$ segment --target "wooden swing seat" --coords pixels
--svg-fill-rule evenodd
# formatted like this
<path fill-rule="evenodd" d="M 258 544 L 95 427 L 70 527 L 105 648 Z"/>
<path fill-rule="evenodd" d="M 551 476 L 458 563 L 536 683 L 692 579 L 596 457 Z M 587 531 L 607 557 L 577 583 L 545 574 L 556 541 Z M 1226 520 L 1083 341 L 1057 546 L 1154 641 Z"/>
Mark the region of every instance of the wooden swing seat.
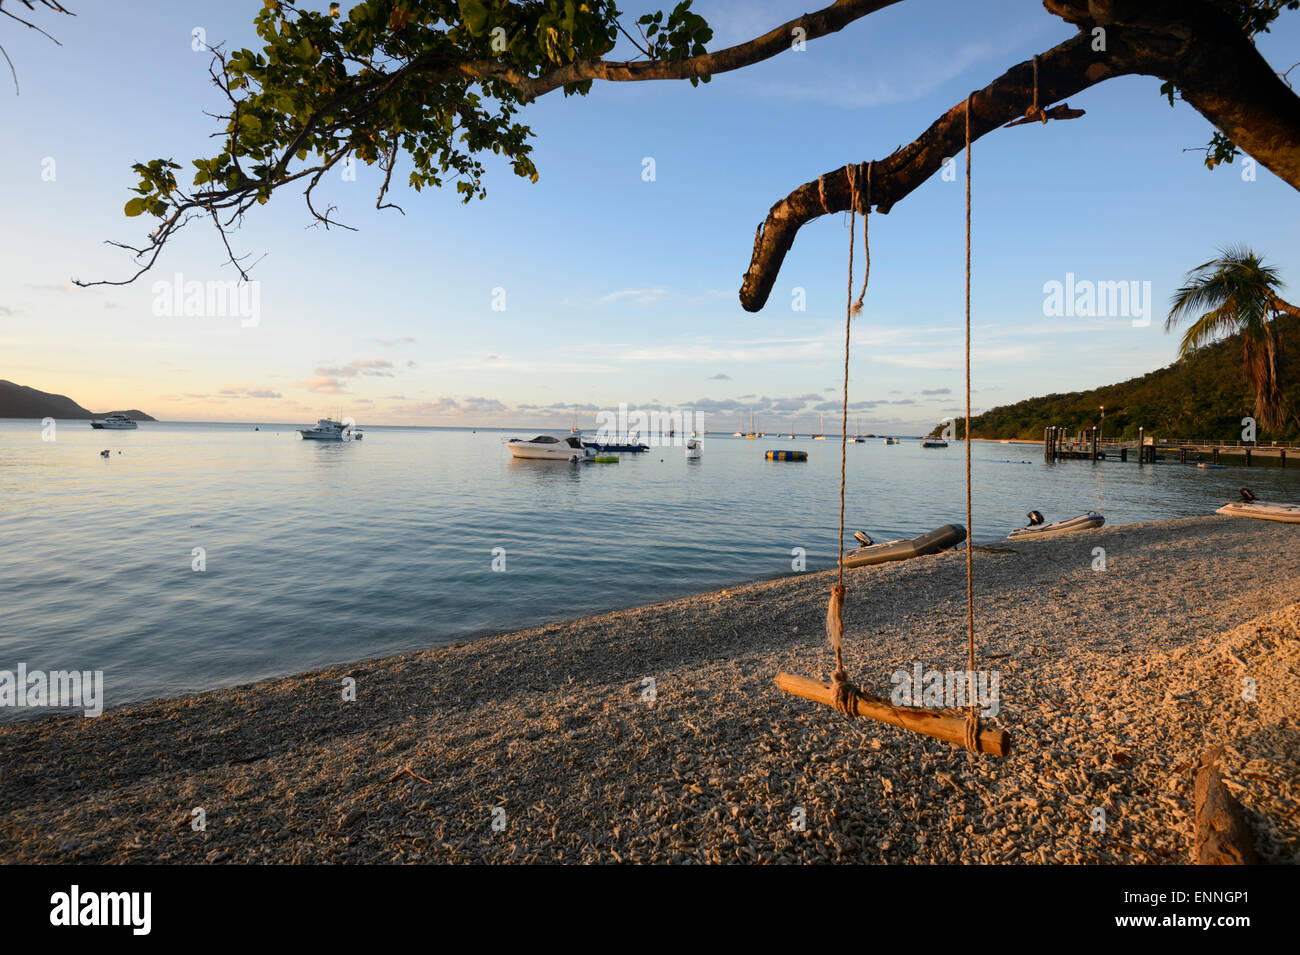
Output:
<path fill-rule="evenodd" d="M 964 714 L 956 714 L 911 707 L 896 707 L 885 700 L 863 694 L 859 691 L 852 699 L 850 706 L 854 716 L 867 718 L 964 746 L 966 718 Z M 776 684 L 783 692 L 829 706 L 834 707 L 834 691 L 832 685 L 815 679 L 778 671 Z M 978 736 L 979 752 L 1000 757 L 1006 757 L 1011 749 L 1011 736 L 1006 730 L 981 727 Z"/>

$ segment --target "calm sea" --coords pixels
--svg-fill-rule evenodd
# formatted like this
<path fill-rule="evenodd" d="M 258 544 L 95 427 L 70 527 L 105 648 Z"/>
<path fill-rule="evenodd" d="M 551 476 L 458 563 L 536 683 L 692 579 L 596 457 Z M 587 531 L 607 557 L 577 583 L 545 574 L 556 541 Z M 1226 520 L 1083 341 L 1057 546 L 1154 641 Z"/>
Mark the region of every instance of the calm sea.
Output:
<path fill-rule="evenodd" d="M 136 432 L 92 431 L 86 422 L 61 422 L 54 441 L 44 441 L 39 420 L 0 421 L 0 668 L 104 670 L 107 705 L 224 686 L 650 602 L 791 572 L 792 548 L 805 548 L 808 571 L 834 566 L 839 474 L 839 441 L 706 437 L 702 461 L 687 461 L 680 446 L 621 456 L 619 465 L 573 465 L 512 459 L 504 437 L 534 432 L 370 427 L 361 443 L 304 443 L 290 425 L 143 423 Z M 1053 520 L 1096 508 L 1114 523 L 1208 514 L 1245 484 L 1265 499 L 1299 498 L 1300 471 L 1076 462 L 1045 466 L 1035 445 L 975 445 L 975 540 L 998 541 L 1034 507 Z M 848 446 L 848 529 L 863 529 L 877 540 L 909 536 L 964 518 L 962 444 L 926 451 L 913 439 L 891 447 L 877 439 Z M 763 450 L 789 447 L 809 451 L 808 463 L 765 462 Z M 495 548 L 504 548 L 505 572 L 492 570 Z M 207 569 L 195 571 L 195 548 L 202 548 Z M 25 712 L 0 708 L 0 722 Z"/>

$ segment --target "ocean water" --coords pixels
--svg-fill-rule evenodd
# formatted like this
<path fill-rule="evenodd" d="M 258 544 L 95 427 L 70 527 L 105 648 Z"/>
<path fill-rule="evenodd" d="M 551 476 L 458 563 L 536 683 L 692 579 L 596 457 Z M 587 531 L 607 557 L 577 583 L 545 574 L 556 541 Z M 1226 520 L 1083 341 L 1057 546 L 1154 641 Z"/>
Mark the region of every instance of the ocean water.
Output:
<path fill-rule="evenodd" d="M 290 425 L 144 423 L 134 432 L 92 431 L 86 422 L 61 422 L 54 441 L 44 441 L 39 420 L 0 420 L 0 668 L 103 670 L 106 705 L 220 687 L 626 607 L 792 572 L 793 548 L 804 548 L 809 572 L 834 566 L 838 502 L 839 442 L 708 435 L 702 461 L 686 461 L 682 447 L 656 448 L 606 466 L 513 460 L 502 442 L 536 432 L 368 427 L 361 443 L 304 443 Z M 1112 523 L 1204 515 L 1248 485 L 1263 499 L 1300 499 L 1300 468 L 1201 470 L 1191 466 L 1074 462 L 1046 465 L 1037 446 L 977 443 L 973 448 L 975 541 L 999 541 L 1035 507 L 1051 521 L 1096 508 Z M 847 531 L 862 529 L 878 540 L 915 535 L 947 522 L 964 523 L 963 445 L 928 451 L 912 439 L 891 447 L 875 439 L 848 447 Z M 807 450 L 807 463 L 768 462 L 762 455 L 772 447 Z M 494 548 L 505 548 L 505 571 L 493 571 Z M 0 723 L 32 711 L 0 707 Z M 194 548 L 203 548 L 207 569 L 194 571 Z"/>

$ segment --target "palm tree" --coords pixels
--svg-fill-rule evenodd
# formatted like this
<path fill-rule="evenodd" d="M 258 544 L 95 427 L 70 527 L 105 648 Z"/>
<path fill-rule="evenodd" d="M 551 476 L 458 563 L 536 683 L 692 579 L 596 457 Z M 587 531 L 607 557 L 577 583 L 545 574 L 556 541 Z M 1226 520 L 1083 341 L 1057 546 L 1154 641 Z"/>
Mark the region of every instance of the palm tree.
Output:
<path fill-rule="evenodd" d="M 1186 275 L 1186 284 L 1175 292 L 1164 328 L 1169 332 L 1183 319 L 1193 319 L 1184 332 L 1179 352 L 1181 358 L 1206 345 L 1233 334 L 1241 334 L 1245 377 L 1255 396 L 1255 416 L 1263 428 L 1278 428 L 1290 414 L 1280 382 L 1286 366 L 1286 357 L 1273 320 L 1282 312 L 1300 319 L 1300 309 L 1280 298 L 1276 290 L 1284 286 L 1277 271 L 1244 245 L 1219 250 L 1219 257 L 1196 267 Z"/>

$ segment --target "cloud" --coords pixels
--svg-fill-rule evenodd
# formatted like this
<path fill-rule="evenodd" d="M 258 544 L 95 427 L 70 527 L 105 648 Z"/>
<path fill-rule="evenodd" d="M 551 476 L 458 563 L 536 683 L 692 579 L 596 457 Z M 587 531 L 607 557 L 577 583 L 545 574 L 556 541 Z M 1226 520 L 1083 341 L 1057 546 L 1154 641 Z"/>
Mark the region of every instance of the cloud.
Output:
<path fill-rule="evenodd" d="M 18 310 L 5 306 L 0 306 L 0 316 L 4 316 L 6 317 L 18 314 Z"/>
<path fill-rule="evenodd" d="M 387 370 L 393 368 L 393 364 L 385 360 L 355 360 L 345 365 L 332 367 L 327 366 L 315 368 L 315 376 L 338 378 L 346 377 L 351 378 L 360 375 L 376 377 L 393 377 L 394 373 Z"/>
<path fill-rule="evenodd" d="M 652 304 L 667 294 L 667 290 L 660 287 L 653 288 L 629 289 L 619 290 L 608 294 L 596 300 L 594 304 L 598 306 L 609 304 L 613 302 L 628 299 L 632 300 L 636 304 Z"/>
<path fill-rule="evenodd" d="M 770 362 L 805 360 L 821 361 L 831 355 L 827 341 L 823 339 L 774 339 L 770 340 L 738 341 L 715 343 L 685 343 L 656 346 L 633 347 L 616 356 L 621 361 L 640 361 L 729 363 Z"/>
<path fill-rule="evenodd" d="M 810 409 L 808 404 L 821 401 L 820 395 L 814 394 L 804 394 L 795 396 L 761 396 L 749 395 L 731 399 L 700 398 L 693 402 L 686 403 L 685 407 L 700 413 L 724 414 L 747 413 L 752 410 L 756 415 L 771 414 L 775 413 L 784 415 L 811 410 L 839 410 L 839 402 L 827 402 L 824 408 L 814 407 Z"/>
<path fill-rule="evenodd" d="M 410 344 L 414 344 L 418 341 L 413 337 L 407 336 L 393 339 L 381 339 L 377 338 L 372 340 L 385 347 L 396 347 Z"/>
<path fill-rule="evenodd" d="M 817 69 L 814 59 L 796 80 L 769 80 L 746 76 L 744 86 L 751 93 L 789 103 L 810 102 L 851 110 L 912 102 L 923 97 L 980 62 L 1002 52 L 1001 48 L 986 42 L 964 44 L 959 50 L 917 55 L 912 61 L 925 67 L 908 71 L 908 82 L 900 84 L 888 78 L 846 75 L 832 64 Z"/>
<path fill-rule="evenodd" d="M 318 368 L 318 376 L 299 382 L 292 383 L 292 387 L 299 387 L 316 393 L 341 394 L 347 392 L 343 382 L 336 377 L 326 374 L 321 374 Z"/>
<path fill-rule="evenodd" d="M 724 373 L 719 372 L 719 373 L 712 376 L 706 380 L 719 380 L 728 381 L 732 380 L 730 376 Z"/>
<path fill-rule="evenodd" d="M 944 388 L 930 389 L 924 389 L 921 391 L 921 395 L 925 396 L 948 395 L 952 393 L 951 388 L 945 387 Z"/>
<path fill-rule="evenodd" d="M 278 399 L 284 396 L 280 393 L 269 389 L 259 388 L 251 388 L 246 385 L 241 386 L 229 386 L 219 389 L 218 394 L 224 397 L 270 399 Z"/>
<path fill-rule="evenodd" d="M 509 410 L 507 405 L 494 398 L 471 396 L 460 399 L 444 396 L 432 401 L 425 401 L 407 405 L 398 406 L 391 409 L 392 413 L 403 416 L 478 416 L 498 414 Z"/>

